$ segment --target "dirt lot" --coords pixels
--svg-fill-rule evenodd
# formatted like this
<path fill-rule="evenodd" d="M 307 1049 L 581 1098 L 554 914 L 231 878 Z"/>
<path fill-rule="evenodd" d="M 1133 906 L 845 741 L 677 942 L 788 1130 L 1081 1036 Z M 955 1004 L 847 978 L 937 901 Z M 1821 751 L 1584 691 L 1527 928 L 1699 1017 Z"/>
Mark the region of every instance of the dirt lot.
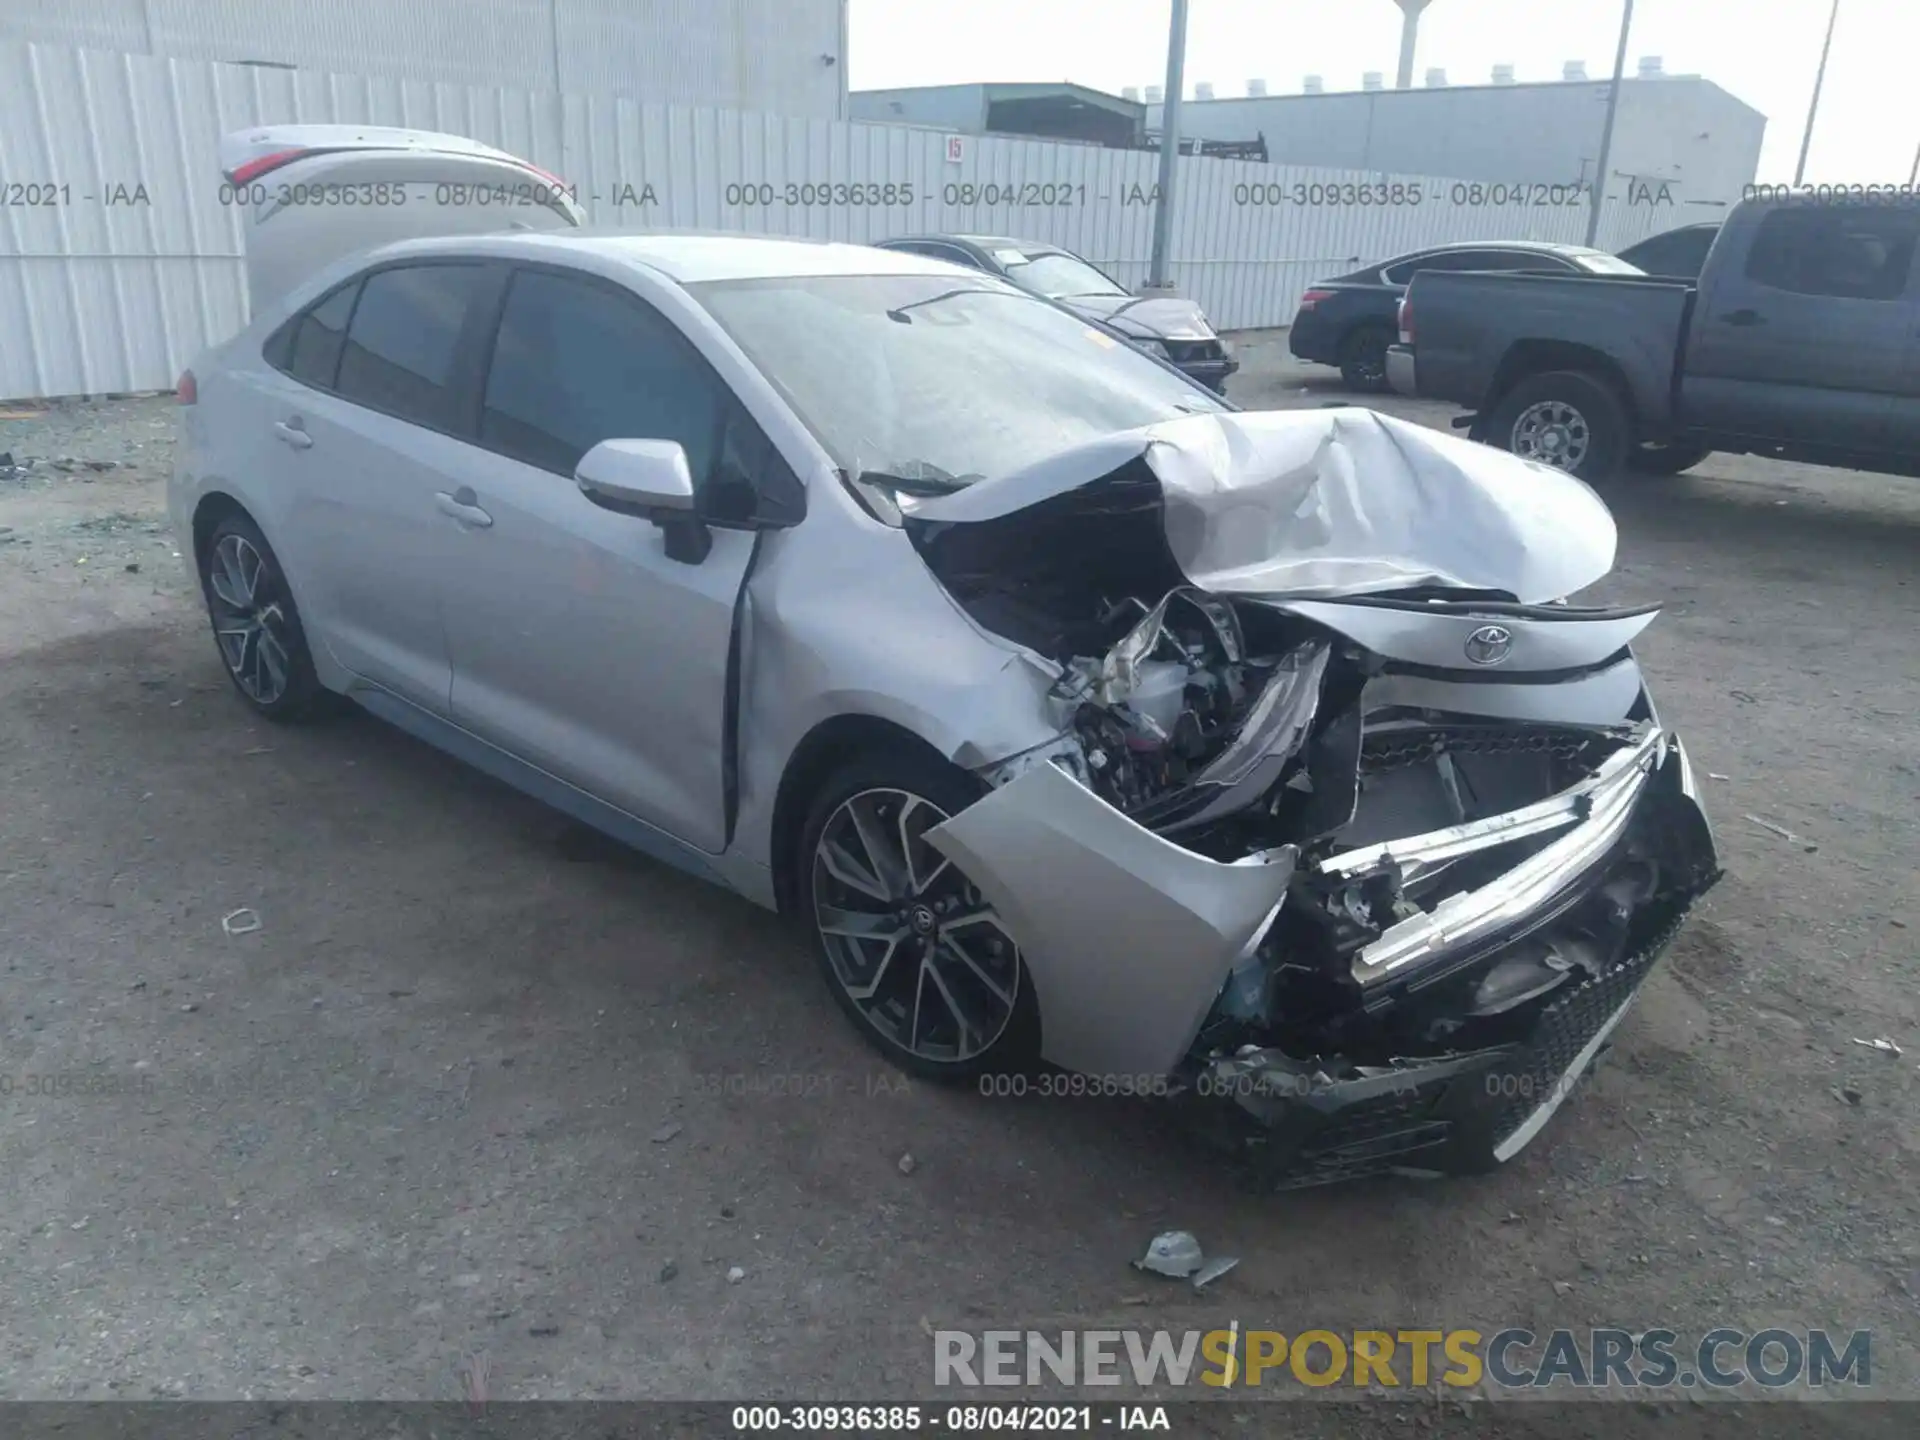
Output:
<path fill-rule="evenodd" d="M 1920 1395 L 1920 999 L 1920 821 L 1920 485 L 1718 456 L 1689 477 L 1613 488 L 1623 561 L 1605 597 L 1668 604 L 1642 648 L 1666 719 L 1685 734 L 1707 783 L 1729 876 L 1690 923 L 1597 1078 L 1508 1172 L 1475 1182 L 1383 1182 L 1276 1198 L 1238 1193 L 1153 1110 L 1120 1103 L 996 1100 L 909 1085 L 872 1059 L 827 998 L 798 937 L 748 905 L 581 835 L 560 818 L 364 717 L 292 733 L 254 722 L 229 692 L 188 577 L 160 520 L 173 423 L 168 402 L 134 399 L 0 421 L 0 450 L 42 462 L 0 485 L 0 1059 L 1 1397 L 461 1397 L 477 1363 L 494 1397 L 931 1396 L 931 1328 L 1532 1326 L 1871 1328 L 1876 1390 Z M 1204 1296 L 1128 1267 L 1153 1232 L 1177 1224 L 1244 1263 Z M 1340 396 L 1265 336 L 1248 343 L 1238 400 L 1310 407 Z M 92 1076 L 61 1095 L 32 1094 L 34 1076 Z M 258 931 L 227 935 L 222 916 L 253 909 Z M 1381 407 L 1444 424 L 1432 406 Z M 1886 1035 L 1902 1058 L 1852 1043 Z"/>

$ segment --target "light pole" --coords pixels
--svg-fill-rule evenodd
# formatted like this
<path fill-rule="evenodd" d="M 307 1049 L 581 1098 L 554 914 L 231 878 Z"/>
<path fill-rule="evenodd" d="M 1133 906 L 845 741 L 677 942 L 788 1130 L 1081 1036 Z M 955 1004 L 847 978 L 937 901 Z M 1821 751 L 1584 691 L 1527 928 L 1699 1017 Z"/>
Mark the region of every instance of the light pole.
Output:
<path fill-rule="evenodd" d="M 1825 72 L 1839 6 L 1840 0 L 1833 0 L 1830 16 L 1809 108 L 1794 178 L 1794 184 L 1796 188 L 1801 184 L 1805 169 Z"/>
<path fill-rule="evenodd" d="M 1920 147 L 1917 147 L 1913 166 L 1910 171 L 1909 182 L 1910 186 L 1920 183 Z"/>
<path fill-rule="evenodd" d="M 1633 6 L 1633 0 L 1624 0 L 1623 13 L 1614 68 L 1609 92 L 1593 190 L 1591 194 L 1590 212 L 1585 243 L 1590 249 L 1596 245 L 1607 183 L 1610 154 L 1627 51 Z"/>
<path fill-rule="evenodd" d="M 1172 0 L 1168 58 L 1162 110 L 1157 204 L 1155 209 L 1152 248 L 1148 286 L 1154 289 L 1168 289 L 1167 272 L 1179 131 L 1179 113 L 1183 84 L 1184 53 L 1187 19 L 1187 0 Z"/>
<path fill-rule="evenodd" d="M 1396 79 L 1396 89 L 1411 89 L 1419 21 L 1423 11 L 1431 4 L 1433 0 L 1394 0 L 1403 13 L 1403 24 Z"/>

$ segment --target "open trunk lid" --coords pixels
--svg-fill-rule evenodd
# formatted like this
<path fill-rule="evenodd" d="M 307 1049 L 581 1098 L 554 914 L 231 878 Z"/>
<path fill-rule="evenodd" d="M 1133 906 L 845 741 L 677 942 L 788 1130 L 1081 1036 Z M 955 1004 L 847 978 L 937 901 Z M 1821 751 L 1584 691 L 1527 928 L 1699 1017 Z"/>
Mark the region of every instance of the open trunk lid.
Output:
<path fill-rule="evenodd" d="M 461 136 L 402 128 L 324 124 L 291 124 L 255 127 L 223 136 L 219 155 L 229 197 L 245 210 L 249 300 L 256 314 L 343 256 L 402 239 L 519 229 L 552 230 L 579 227 L 586 216 L 564 181 L 509 153 Z"/>

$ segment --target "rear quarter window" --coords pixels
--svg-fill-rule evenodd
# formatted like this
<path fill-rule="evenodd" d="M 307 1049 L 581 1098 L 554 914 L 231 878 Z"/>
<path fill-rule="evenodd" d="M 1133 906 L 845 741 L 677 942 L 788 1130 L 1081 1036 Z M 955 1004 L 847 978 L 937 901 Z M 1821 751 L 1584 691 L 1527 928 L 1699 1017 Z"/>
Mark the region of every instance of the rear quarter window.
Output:
<path fill-rule="evenodd" d="M 323 389 L 333 388 L 349 322 L 360 287 L 358 277 L 292 318 L 276 332 L 264 351 L 268 362 L 300 382 Z"/>

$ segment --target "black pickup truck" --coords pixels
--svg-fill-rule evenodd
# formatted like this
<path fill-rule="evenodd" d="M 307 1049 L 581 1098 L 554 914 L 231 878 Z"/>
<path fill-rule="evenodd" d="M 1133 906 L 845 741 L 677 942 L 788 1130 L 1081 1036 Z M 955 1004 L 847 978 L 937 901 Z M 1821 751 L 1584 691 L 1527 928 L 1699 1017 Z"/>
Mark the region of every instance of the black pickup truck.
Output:
<path fill-rule="evenodd" d="M 1641 276 L 1572 276 L 1425 271 L 1415 276 L 1399 312 L 1400 342 L 1388 351 L 1389 383 L 1401 394 L 1451 401 L 1474 412 L 1453 422 L 1480 440 L 1596 481 L 1627 469 L 1677 474 L 1714 451 L 1744 453 L 1920 477 L 1920 199 L 1899 191 L 1839 201 L 1824 194 L 1743 201 L 1727 214 L 1696 282 Z"/>

